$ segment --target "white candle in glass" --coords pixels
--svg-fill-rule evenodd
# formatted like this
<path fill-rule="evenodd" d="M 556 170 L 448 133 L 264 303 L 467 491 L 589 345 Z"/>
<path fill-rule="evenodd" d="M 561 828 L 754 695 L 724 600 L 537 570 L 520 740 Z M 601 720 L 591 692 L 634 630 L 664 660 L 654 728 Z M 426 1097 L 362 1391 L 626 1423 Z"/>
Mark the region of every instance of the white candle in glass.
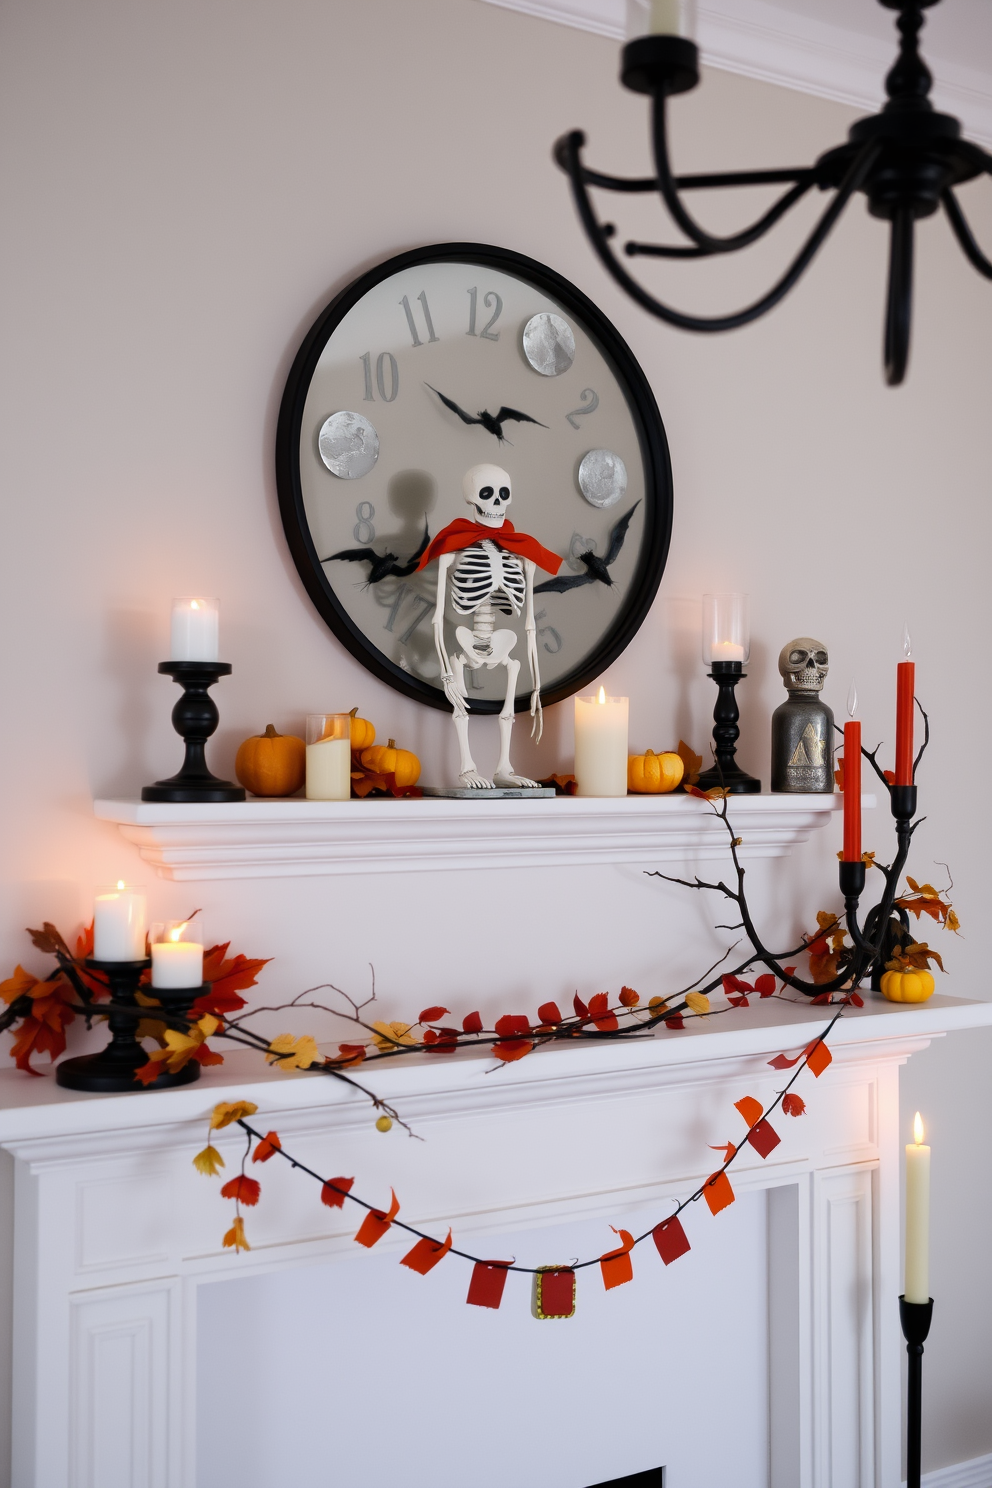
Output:
<path fill-rule="evenodd" d="M 200 597 L 175 598 L 172 603 L 170 659 L 178 661 L 217 661 L 219 657 L 219 605 L 217 599 Z"/>
<path fill-rule="evenodd" d="M 163 989 L 175 989 L 199 987 L 203 982 L 203 964 L 204 948 L 201 939 L 185 939 L 188 929 L 188 922 L 181 922 L 154 928 L 151 948 L 152 970 L 152 987 Z"/>
<path fill-rule="evenodd" d="M 733 642 L 721 641 L 713 644 L 711 651 L 711 663 L 724 661 L 731 662 L 743 662 L 745 658 L 744 647 Z"/>
<path fill-rule="evenodd" d="M 127 887 L 121 879 L 116 886 L 98 891 L 94 904 L 94 959 L 111 962 L 141 961 L 146 957 L 146 898 L 143 891 Z"/>
<path fill-rule="evenodd" d="M 602 686 L 597 696 L 575 698 L 575 770 L 578 796 L 624 797 L 627 792 L 628 732 L 628 698 L 607 697 Z"/>
<path fill-rule="evenodd" d="M 696 16 L 696 0 L 627 0 L 627 37 L 631 39 L 648 34 L 681 36 L 690 39 L 695 36 Z"/>
<path fill-rule="evenodd" d="M 350 714 L 316 714 L 307 716 L 306 777 L 305 798 L 312 800 L 349 800 L 351 793 L 351 753 Z"/>
<path fill-rule="evenodd" d="M 930 1203 L 930 1146 L 923 1144 L 924 1128 L 918 1111 L 914 1120 L 914 1142 L 906 1146 L 905 1223 L 905 1265 L 904 1296 L 908 1303 L 923 1304 L 929 1301 L 929 1225 Z"/>

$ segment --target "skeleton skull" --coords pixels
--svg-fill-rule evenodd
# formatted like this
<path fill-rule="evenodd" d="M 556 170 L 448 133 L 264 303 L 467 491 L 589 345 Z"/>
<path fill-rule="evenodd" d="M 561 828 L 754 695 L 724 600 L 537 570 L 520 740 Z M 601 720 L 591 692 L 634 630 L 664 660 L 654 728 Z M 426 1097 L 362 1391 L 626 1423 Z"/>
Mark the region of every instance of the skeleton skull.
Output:
<path fill-rule="evenodd" d="M 780 653 L 779 669 L 788 691 L 818 692 L 822 689 L 825 677 L 829 669 L 827 648 L 820 642 L 810 637 L 799 637 L 787 643 Z"/>
<path fill-rule="evenodd" d="M 474 519 L 481 524 L 495 528 L 502 526 L 508 506 L 512 499 L 510 477 L 505 470 L 492 464 L 480 464 L 468 470 L 463 479 L 463 491 L 465 500 L 474 510 Z"/>

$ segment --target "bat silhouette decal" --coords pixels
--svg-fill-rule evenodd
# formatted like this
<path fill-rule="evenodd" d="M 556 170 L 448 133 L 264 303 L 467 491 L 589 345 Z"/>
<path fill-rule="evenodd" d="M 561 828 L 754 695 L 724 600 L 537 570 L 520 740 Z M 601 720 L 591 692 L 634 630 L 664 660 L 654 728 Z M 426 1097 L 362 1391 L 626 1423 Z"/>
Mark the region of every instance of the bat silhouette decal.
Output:
<path fill-rule="evenodd" d="M 353 562 L 367 562 L 371 565 L 367 582 L 371 586 L 390 576 L 407 577 L 415 571 L 419 561 L 429 542 L 429 528 L 425 521 L 425 530 L 423 538 L 417 550 L 406 563 L 400 563 L 398 556 L 390 552 L 379 555 L 370 547 L 342 550 L 321 561 L 326 562 L 337 560 Z"/>
<path fill-rule="evenodd" d="M 544 428 L 548 426 L 522 412 L 502 405 L 495 415 L 483 409 L 474 417 L 467 413 L 456 403 L 428 384 L 425 384 L 440 400 L 447 408 L 453 412 L 467 425 L 481 425 L 486 431 L 495 436 L 500 443 L 507 442 L 503 433 L 503 424 L 507 421 L 529 422 Z"/>
<path fill-rule="evenodd" d="M 612 588 L 612 581 L 609 570 L 621 551 L 631 519 L 641 501 L 637 501 L 615 524 L 611 530 L 609 547 L 604 560 L 590 550 L 577 555 L 586 566 L 586 573 L 570 576 L 558 576 L 535 586 L 534 593 L 555 592 L 562 593 L 598 581 Z"/>

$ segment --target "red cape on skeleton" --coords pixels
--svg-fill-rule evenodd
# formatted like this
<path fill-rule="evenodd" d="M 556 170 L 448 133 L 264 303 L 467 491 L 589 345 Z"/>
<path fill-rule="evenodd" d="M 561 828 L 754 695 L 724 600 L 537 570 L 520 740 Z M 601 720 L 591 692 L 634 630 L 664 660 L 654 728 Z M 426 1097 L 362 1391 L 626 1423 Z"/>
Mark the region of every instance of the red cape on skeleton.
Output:
<path fill-rule="evenodd" d="M 494 528 L 461 517 L 451 523 L 435 536 L 418 563 L 418 572 L 439 556 L 467 548 L 486 539 L 493 541 L 498 547 L 534 562 L 537 566 L 553 575 L 557 574 L 564 560 L 544 547 L 534 538 L 524 533 L 518 533 L 506 518 L 500 527 Z"/>

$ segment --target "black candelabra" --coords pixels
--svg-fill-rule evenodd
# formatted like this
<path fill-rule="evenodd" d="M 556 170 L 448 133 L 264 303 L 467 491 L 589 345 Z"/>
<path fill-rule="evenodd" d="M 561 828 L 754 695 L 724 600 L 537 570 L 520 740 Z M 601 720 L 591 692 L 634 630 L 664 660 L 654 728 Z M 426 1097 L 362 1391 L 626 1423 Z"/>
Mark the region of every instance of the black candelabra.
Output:
<path fill-rule="evenodd" d="M 900 1319 L 907 1346 L 908 1364 L 907 1387 L 906 1488 L 921 1488 L 921 1418 L 923 1346 L 928 1336 L 932 1320 L 933 1298 L 924 1303 L 910 1303 L 900 1295 Z"/>
<path fill-rule="evenodd" d="M 715 761 L 714 766 L 701 774 L 698 783 L 700 789 L 705 790 L 720 786 L 733 794 L 760 793 L 762 783 L 739 768 L 736 762 L 736 744 L 740 734 L 739 723 L 739 710 L 736 699 L 736 686 L 746 675 L 741 661 L 713 661 L 708 675 L 717 683 L 718 693 L 713 715 L 714 719 L 713 737 Z"/>
<path fill-rule="evenodd" d="M 172 724 L 186 745 L 184 761 L 178 774 L 142 788 L 141 799 L 147 802 L 222 802 L 245 801 L 246 793 L 242 787 L 215 777 L 207 766 L 205 752 L 206 742 L 216 730 L 219 720 L 218 708 L 209 694 L 209 688 L 233 670 L 231 664 L 205 661 L 168 661 L 158 664 L 159 673 L 171 676 L 184 690 L 172 710 Z"/>
<path fill-rule="evenodd" d="M 106 1014 L 111 1035 L 111 1041 L 101 1051 L 63 1061 L 56 1066 L 56 1080 L 61 1086 L 80 1091 L 108 1093 L 146 1089 L 160 1089 L 184 1085 L 199 1079 L 200 1065 L 192 1059 L 178 1072 L 163 1072 L 148 1086 L 135 1079 L 137 1069 L 148 1062 L 148 1054 L 138 1039 L 138 1022 L 144 1018 L 173 1023 L 182 1030 L 188 1028 L 188 1014 L 194 1001 L 209 992 L 209 984 L 190 988 L 174 989 L 149 988 L 149 994 L 157 1000 L 158 1007 L 138 1004 L 136 996 L 142 976 L 151 966 L 151 960 L 107 961 L 88 958 L 84 964 L 88 970 L 101 973 L 106 977 L 110 993 L 110 1004 L 97 1004 L 84 997 L 85 1006 L 76 1010 L 88 1018 Z M 77 991 L 85 991 L 77 974 L 71 978 Z"/>

